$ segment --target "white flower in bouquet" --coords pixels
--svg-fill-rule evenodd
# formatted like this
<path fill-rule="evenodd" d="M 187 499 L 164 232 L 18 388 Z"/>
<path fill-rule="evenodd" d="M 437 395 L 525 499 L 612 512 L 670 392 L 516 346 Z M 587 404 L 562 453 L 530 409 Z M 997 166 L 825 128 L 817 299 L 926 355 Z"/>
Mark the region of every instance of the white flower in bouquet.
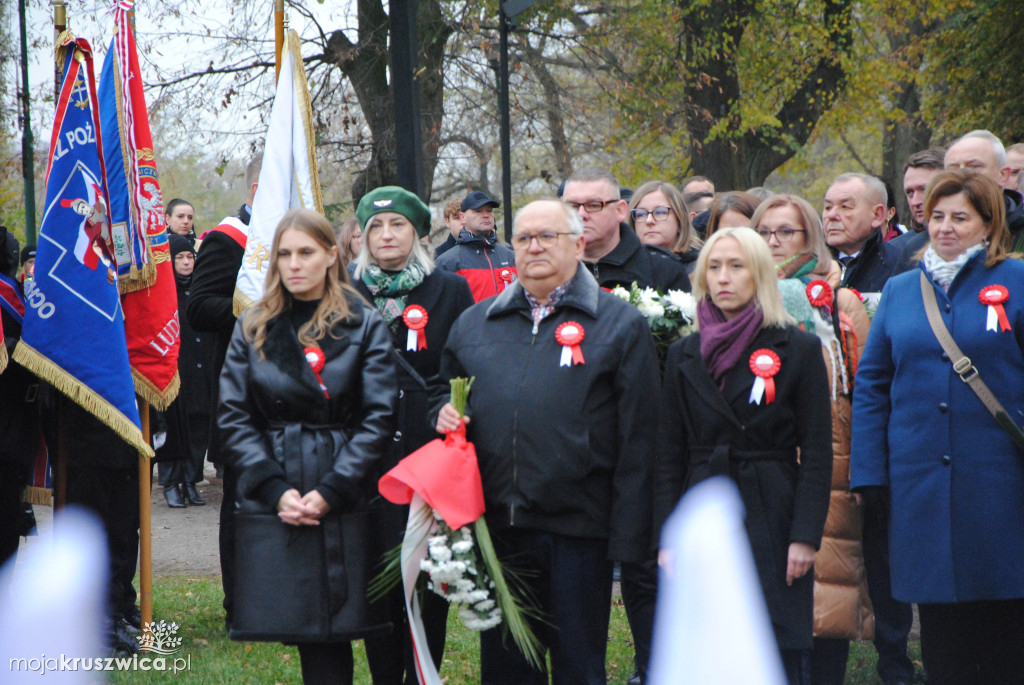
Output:
<path fill-rule="evenodd" d="M 692 322 L 696 316 L 696 300 L 691 294 L 680 290 L 669 290 L 661 300 L 667 304 L 667 309 L 681 314 Z"/>
<path fill-rule="evenodd" d="M 616 285 L 611 291 L 611 294 L 627 302 L 631 302 L 631 292 L 620 285 Z"/>
<path fill-rule="evenodd" d="M 661 303 L 658 293 L 652 289 L 648 288 L 642 292 L 637 307 L 640 313 L 647 319 L 657 319 L 665 316 L 665 308 Z"/>

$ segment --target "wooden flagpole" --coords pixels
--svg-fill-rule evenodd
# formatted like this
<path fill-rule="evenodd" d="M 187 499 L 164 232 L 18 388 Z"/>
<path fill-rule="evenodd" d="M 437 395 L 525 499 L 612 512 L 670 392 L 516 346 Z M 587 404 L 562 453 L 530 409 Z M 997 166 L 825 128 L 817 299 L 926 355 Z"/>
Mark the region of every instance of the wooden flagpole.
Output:
<path fill-rule="evenodd" d="M 281 66 L 282 59 L 281 55 L 283 47 L 285 30 L 284 9 L 284 0 L 274 0 L 275 45 L 275 84 L 278 78 Z"/>
<path fill-rule="evenodd" d="M 143 625 L 152 623 L 153 589 L 152 560 L 151 509 L 151 488 L 152 462 L 146 455 L 139 453 L 139 509 L 140 561 L 140 611 Z M 139 409 L 143 438 L 148 444 L 150 441 L 150 407 L 146 400 L 138 398 Z"/>
<path fill-rule="evenodd" d="M 57 445 L 55 463 L 51 466 L 54 470 L 54 506 L 55 510 L 64 508 L 66 504 L 67 482 L 67 415 L 66 404 L 69 400 L 61 393 L 57 393 Z M 56 0 L 52 3 L 54 8 L 54 36 L 55 42 L 67 27 L 66 1 Z M 59 96 L 63 74 L 55 63 L 54 80 L 55 103 L 59 100 Z"/>

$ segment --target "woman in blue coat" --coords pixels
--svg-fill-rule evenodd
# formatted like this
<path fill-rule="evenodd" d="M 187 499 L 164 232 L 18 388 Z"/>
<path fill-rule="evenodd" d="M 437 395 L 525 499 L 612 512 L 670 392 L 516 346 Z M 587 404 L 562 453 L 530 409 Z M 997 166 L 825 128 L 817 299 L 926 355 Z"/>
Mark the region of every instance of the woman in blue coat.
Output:
<path fill-rule="evenodd" d="M 1024 264 L 1006 254 L 1009 241 L 1002 196 L 994 182 L 975 173 L 956 170 L 939 173 L 930 183 L 925 205 L 930 241 L 918 269 L 892 278 L 884 289 L 857 376 L 853 418 L 851 488 L 867 497 L 891 498 L 890 549 L 893 598 L 919 604 L 923 661 L 932 685 L 1018 683 L 1024 670 L 1024 455 L 955 370 L 928 323 L 922 297 L 921 271 L 937 298 L 939 312 L 952 337 L 1015 421 L 1024 408 Z"/>

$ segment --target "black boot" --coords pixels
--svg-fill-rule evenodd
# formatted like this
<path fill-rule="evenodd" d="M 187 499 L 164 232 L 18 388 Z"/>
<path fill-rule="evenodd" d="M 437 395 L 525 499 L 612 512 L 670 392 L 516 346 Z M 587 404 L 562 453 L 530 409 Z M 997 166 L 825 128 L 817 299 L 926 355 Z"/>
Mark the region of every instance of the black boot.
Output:
<path fill-rule="evenodd" d="M 191 505 L 201 506 L 205 504 L 205 502 L 199 494 L 194 483 L 189 482 L 182 485 L 183 486 L 186 498 Z"/>
<path fill-rule="evenodd" d="M 164 487 L 164 494 L 167 505 L 171 508 L 186 508 L 186 503 L 180 485 L 173 485 Z"/>

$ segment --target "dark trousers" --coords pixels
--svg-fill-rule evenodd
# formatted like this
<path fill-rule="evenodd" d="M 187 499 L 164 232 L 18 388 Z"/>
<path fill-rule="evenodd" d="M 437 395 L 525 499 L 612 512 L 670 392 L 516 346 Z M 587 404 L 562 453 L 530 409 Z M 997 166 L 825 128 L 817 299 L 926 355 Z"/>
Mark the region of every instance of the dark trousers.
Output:
<path fill-rule="evenodd" d="M 887 498 L 872 498 L 864 509 L 863 536 L 863 551 L 870 599 L 873 605 L 875 624 L 874 645 L 878 654 L 877 671 L 883 681 L 898 679 L 910 680 L 914 674 L 914 667 L 907 654 L 907 639 L 912 625 L 913 617 L 912 606 L 892 598 L 889 565 L 889 543 L 888 534 L 889 508 Z"/>
<path fill-rule="evenodd" d="M 1024 599 L 966 602 L 947 604 L 919 604 L 922 655 L 929 685 L 1009 685 L 1024 682 Z"/>
<path fill-rule="evenodd" d="M 404 605 L 403 590 L 401 585 L 391 593 L 388 615 L 393 627 L 392 631 L 381 636 L 364 639 L 366 655 L 373 685 L 416 685 L 417 679 L 410 630 Z M 449 602 L 432 591 L 425 590 L 422 599 L 423 603 L 421 614 L 428 648 L 436 669 L 440 670 L 445 646 Z"/>
<path fill-rule="evenodd" d="M 0 461 L 0 568 L 10 558 L 14 557 L 18 550 L 20 542 L 20 518 L 25 506 L 21 500 L 28 474 L 28 466 L 11 461 Z M 0 594 L 5 590 L 0 587 Z"/>
<path fill-rule="evenodd" d="M 811 685 L 843 685 L 849 654 L 850 640 L 843 638 L 819 638 L 815 637 L 813 641 L 813 649 L 810 656 Z"/>
<path fill-rule="evenodd" d="M 95 512 L 103 524 L 110 556 L 110 609 L 112 617 L 126 616 L 135 609 L 136 591 L 132 583 L 136 571 L 139 547 L 139 475 L 137 469 L 119 469 L 67 464 L 66 504 L 78 504 Z"/>
<path fill-rule="evenodd" d="M 234 508 L 237 477 L 235 470 L 224 464 L 223 469 L 223 498 L 220 511 L 219 532 L 219 547 L 224 597 L 223 605 L 226 613 L 226 622 L 229 628 L 233 617 L 234 562 L 235 529 Z"/>
<path fill-rule="evenodd" d="M 347 642 L 340 643 L 307 643 L 297 645 L 300 657 L 302 676 L 304 685 L 350 685 L 353 681 L 353 673 L 354 669 L 351 643 Z"/>
<path fill-rule="evenodd" d="M 656 556 L 652 555 L 648 560 L 641 562 L 622 562 L 621 567 L 621 578 L 620 585 L 623 601 L 634 642 L 635 656 L 635 664 L 642 683 L 646 683 L 651 653 L 651 647 L 657 596 L 658 569 Z"/>
<path fill-rule="evenodd" d="M 605 660 L 612 586 L 612 564 L 607 558 L 607 540 L 579 538 L 538 531 L 516 529 L 492 532 L 496 551 L 504 566 L 530 572 L 522 579 L 534 593 L 547 622 L 531 621 L 531 627 L 543 646 L 550 652 L 553 685 L 606 685 Z M 504 684 L 513 685 L 548 684 L 547 672 L 533 669 L 511 639 L 503 642 L 501 626 L 481 632 L 481 685 Z"/>

